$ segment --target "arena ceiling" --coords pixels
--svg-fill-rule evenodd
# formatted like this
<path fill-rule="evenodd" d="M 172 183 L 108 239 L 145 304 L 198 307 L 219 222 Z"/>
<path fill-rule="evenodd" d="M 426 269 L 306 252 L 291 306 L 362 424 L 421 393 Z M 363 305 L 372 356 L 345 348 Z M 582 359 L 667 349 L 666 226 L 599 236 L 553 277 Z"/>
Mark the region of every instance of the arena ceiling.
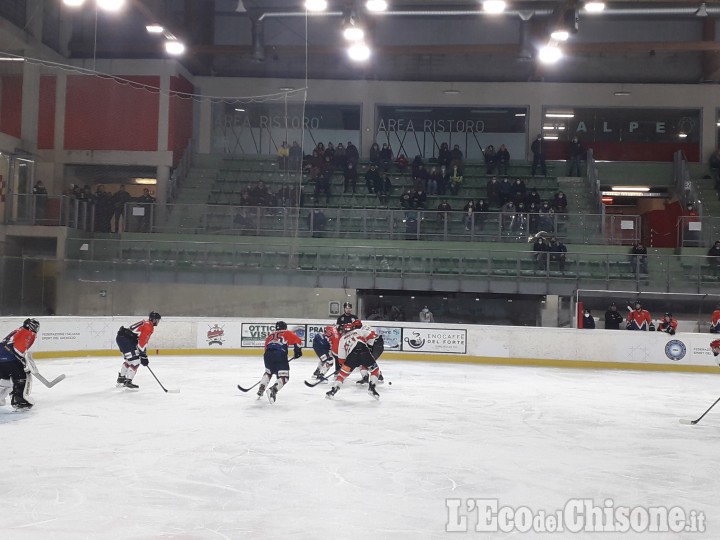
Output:
<path fill-rule="evenodd" d="M 454 1 L 410 0 L 388 0 L 388 10 L 381 14 L 369 14 L 362 0 L 330 0 L 326 14 L 306 16 L 303 0 L 132 0 L 123 14 L 96 16 L 94 8 L 68 13 L 72 26 L 65 52 L 72 58 L 164 58 L 165 54 L 159 40 L 145 31 L 146 22 L 159 22 L 188 45 L 182 62 L 194 75 L 296 78 L 437 81 L 508 81 L 655 83 L 717 83 L 720 79 L 720 43 L 717 38 L 720 15 L 720 0 L 698 1 L 636 0 L 610 1 L 602 14 L 587 14 L 581 1 L 509 0 L 505 14 L 494 16 L 484 13 L 479 0 Z M 373 56 L 365 64 L 355 63 L 348 59 L 340 28 L 349 16 L 365 27 Z M 547 66 L 537 60 L 538 48 L 549 41 L 550 30 L 563 23 L 571 29 L 570 39 L 562 45 L 564 56 L 557 64 Z"/>

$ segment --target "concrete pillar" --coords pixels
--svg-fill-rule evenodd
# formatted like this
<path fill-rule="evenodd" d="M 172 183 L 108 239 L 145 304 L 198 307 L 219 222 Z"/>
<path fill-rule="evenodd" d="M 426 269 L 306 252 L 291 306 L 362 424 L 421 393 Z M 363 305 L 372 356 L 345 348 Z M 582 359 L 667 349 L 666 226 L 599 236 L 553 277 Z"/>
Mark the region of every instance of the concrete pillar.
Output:
<path fill-rule="evenodd" d="M 55 157 L 54 161 L 55 165 L 51 179 L 53 190 L 48 186 L 49 192 L 60 195 L 67 186 L 63 185 L 64 181 L 64 162 L 59 156 L 64 156 L 64 140 L 66 113 L 67 75 L 64 71 L 59 70 L 55 73 L 56 81 L 55 108 L 54 142 L 53 142 Z"/>
<path fill-rule="evenodd" d="M 199 105 L 199 117 L 197 133 L 197 152 L 200 154 L 207 154 L 211 153 L 211 142 L 212 120 L 212 103 L 207 100 L 202 100 Z"/>
<path fill-rule="evenodd" d="M 160 224 L 164 223 L 166 212 L 166 206 L 168 199 L 168 191 L 170 184 L 170 166 L 157 166 L 157 182 L 155 192 L 156 201 L 154 210 L 156 215 L 154 216 L 155 224 Z"/>
<path fill-rule="evenodd" d="M 23 69 L 22 103 L 21 120 L 21 138 L 23 141 L 24 150 L 33 153 L 37 151 L 38 120 L 39 114 L 40 76 L 40 66 L 27 62 L 23 62 Z"/>
<path fill-rule="evenodd" d="M 158 119 L 158 133 L 157 148 L 159 152 L 163 152 L 169 150 L 169 127 L 170 99 L 169 95 L 170 89 L 170 75 L 164 72 L 160 78 L 159 112 Z"/>

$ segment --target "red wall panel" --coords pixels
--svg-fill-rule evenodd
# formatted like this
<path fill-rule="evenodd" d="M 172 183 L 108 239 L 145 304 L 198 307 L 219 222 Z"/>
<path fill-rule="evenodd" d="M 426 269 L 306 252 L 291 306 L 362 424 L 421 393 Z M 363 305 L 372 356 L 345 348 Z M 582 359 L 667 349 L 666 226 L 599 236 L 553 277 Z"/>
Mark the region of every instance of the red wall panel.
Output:
<path fill-rule="evenodd" d="M 10 135 L 21 139 L 22 94 L 23 77 L 19 75 L 5 75 L 0 78 L 0 132 Z"/>
<path fill-rule="evenodd" d="M 114 80 L 91 76 L 68 76 L 67 87 L 65 129 L 65 150 L 83 150 L 157 151 L 159 100 L 159 91 L 127 84 L 122 84 Z M 123 79 L 157 88 L 160 83 L 159 77 L 122 77 Z"/>
<path fill-rule="evenodd" d="M 50 76 L 41 76 L 40 81 L 38 111 L 38 149 L 54 149 L 54 144 L 55 117 L 56 111 L 56 94 L 57 78 Z"/>
<path fill-rule="evenodd" d="M 182 154 L 192 136 L 193 122 L 193 100 L 186 97 L 182 97 L 176 92 L 187 93 L 194 93 L 194 86 L 183 77 L 172 77 L 170 81 L 171 96 L 170 94 L 168 137 L 168 149 L 173 151 L 173 165 L 176 165 L 182 156 Z"/>

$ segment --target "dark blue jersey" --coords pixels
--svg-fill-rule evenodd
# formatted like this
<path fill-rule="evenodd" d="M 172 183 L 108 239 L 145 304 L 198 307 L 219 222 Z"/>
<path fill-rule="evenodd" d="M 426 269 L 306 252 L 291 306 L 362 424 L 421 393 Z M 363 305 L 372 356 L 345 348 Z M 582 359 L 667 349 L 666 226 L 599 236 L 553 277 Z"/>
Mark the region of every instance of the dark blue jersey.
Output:
<path fill-rule="evenodd" d="M 317 356 L 319 357 L 323 355 L 329 354 L 331 350 L 331 344 L 328 338 L 324 334 L 320 333 L 316 333 L 313 339 L 313 348 Z"/>

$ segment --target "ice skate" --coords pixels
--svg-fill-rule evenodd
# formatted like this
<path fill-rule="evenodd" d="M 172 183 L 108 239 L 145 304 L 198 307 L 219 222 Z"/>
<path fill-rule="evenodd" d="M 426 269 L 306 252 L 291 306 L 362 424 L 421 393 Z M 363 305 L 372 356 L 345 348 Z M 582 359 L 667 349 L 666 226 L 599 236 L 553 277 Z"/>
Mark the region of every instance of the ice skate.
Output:
<path fill-rule="evenodd" d="M 332 399 L 335 395 L 337 392 L 339 388 L 337 387 L 333 387 L 327 392 L 326 393 L 326 399 Z"/>
<path fill-rule="evenodd" d="M 33 404 L 28 401 L 22 396 L 17 396 L 13 394 L 11 400 L 12 407 L 16 410 L 28 410 L 32 408 Z"/>
<path fill-rule="evenodd" d="M 356 384 L 362 385 L 363 384 L 368 384 L 369 380 L 369 375 L 367 374 L 365 374 L 361 379 L 356 382 Z"/>
<path fill-rule="evenodd" d="M 319 379 L 323 376 L 322 375 L 319 368 L 317 368 L 314 372 L 312 376 L 313 379 Z"/>
<path fill-rule="evenodd" d="M 258 399 L 260 399 L 263 395 L 265 391 L 267 385 L 261 384 L 257 393 Z"/>
<path fill-rule="evenodd" d="M 123 382 L 123 386 L 128 389 L 133 390 L 138 390 L 139 386 L 133 383 L 131 379 L 127 379 Z"/>
<path fill-rule="evenodd" d="M 368 388 L 368 394 L 372 397 L 378 400 L 380 396 L 377 392 L 376 390 L 376 386 L 374 383 L 370 382 Z"/>
<path fill-rule="evenodd" d="M 277 385 L 274 385 L 268 389 L 267 392 L 267 396 L 270 403 L 275 403 L 278 389 L 277 390 Z"/>
<path fill-rule="evenodd" d="M 117 383 L 117 387 L 122 387 L 127 380 L 127 378 L 123 376 L 118 373 Z"/>

